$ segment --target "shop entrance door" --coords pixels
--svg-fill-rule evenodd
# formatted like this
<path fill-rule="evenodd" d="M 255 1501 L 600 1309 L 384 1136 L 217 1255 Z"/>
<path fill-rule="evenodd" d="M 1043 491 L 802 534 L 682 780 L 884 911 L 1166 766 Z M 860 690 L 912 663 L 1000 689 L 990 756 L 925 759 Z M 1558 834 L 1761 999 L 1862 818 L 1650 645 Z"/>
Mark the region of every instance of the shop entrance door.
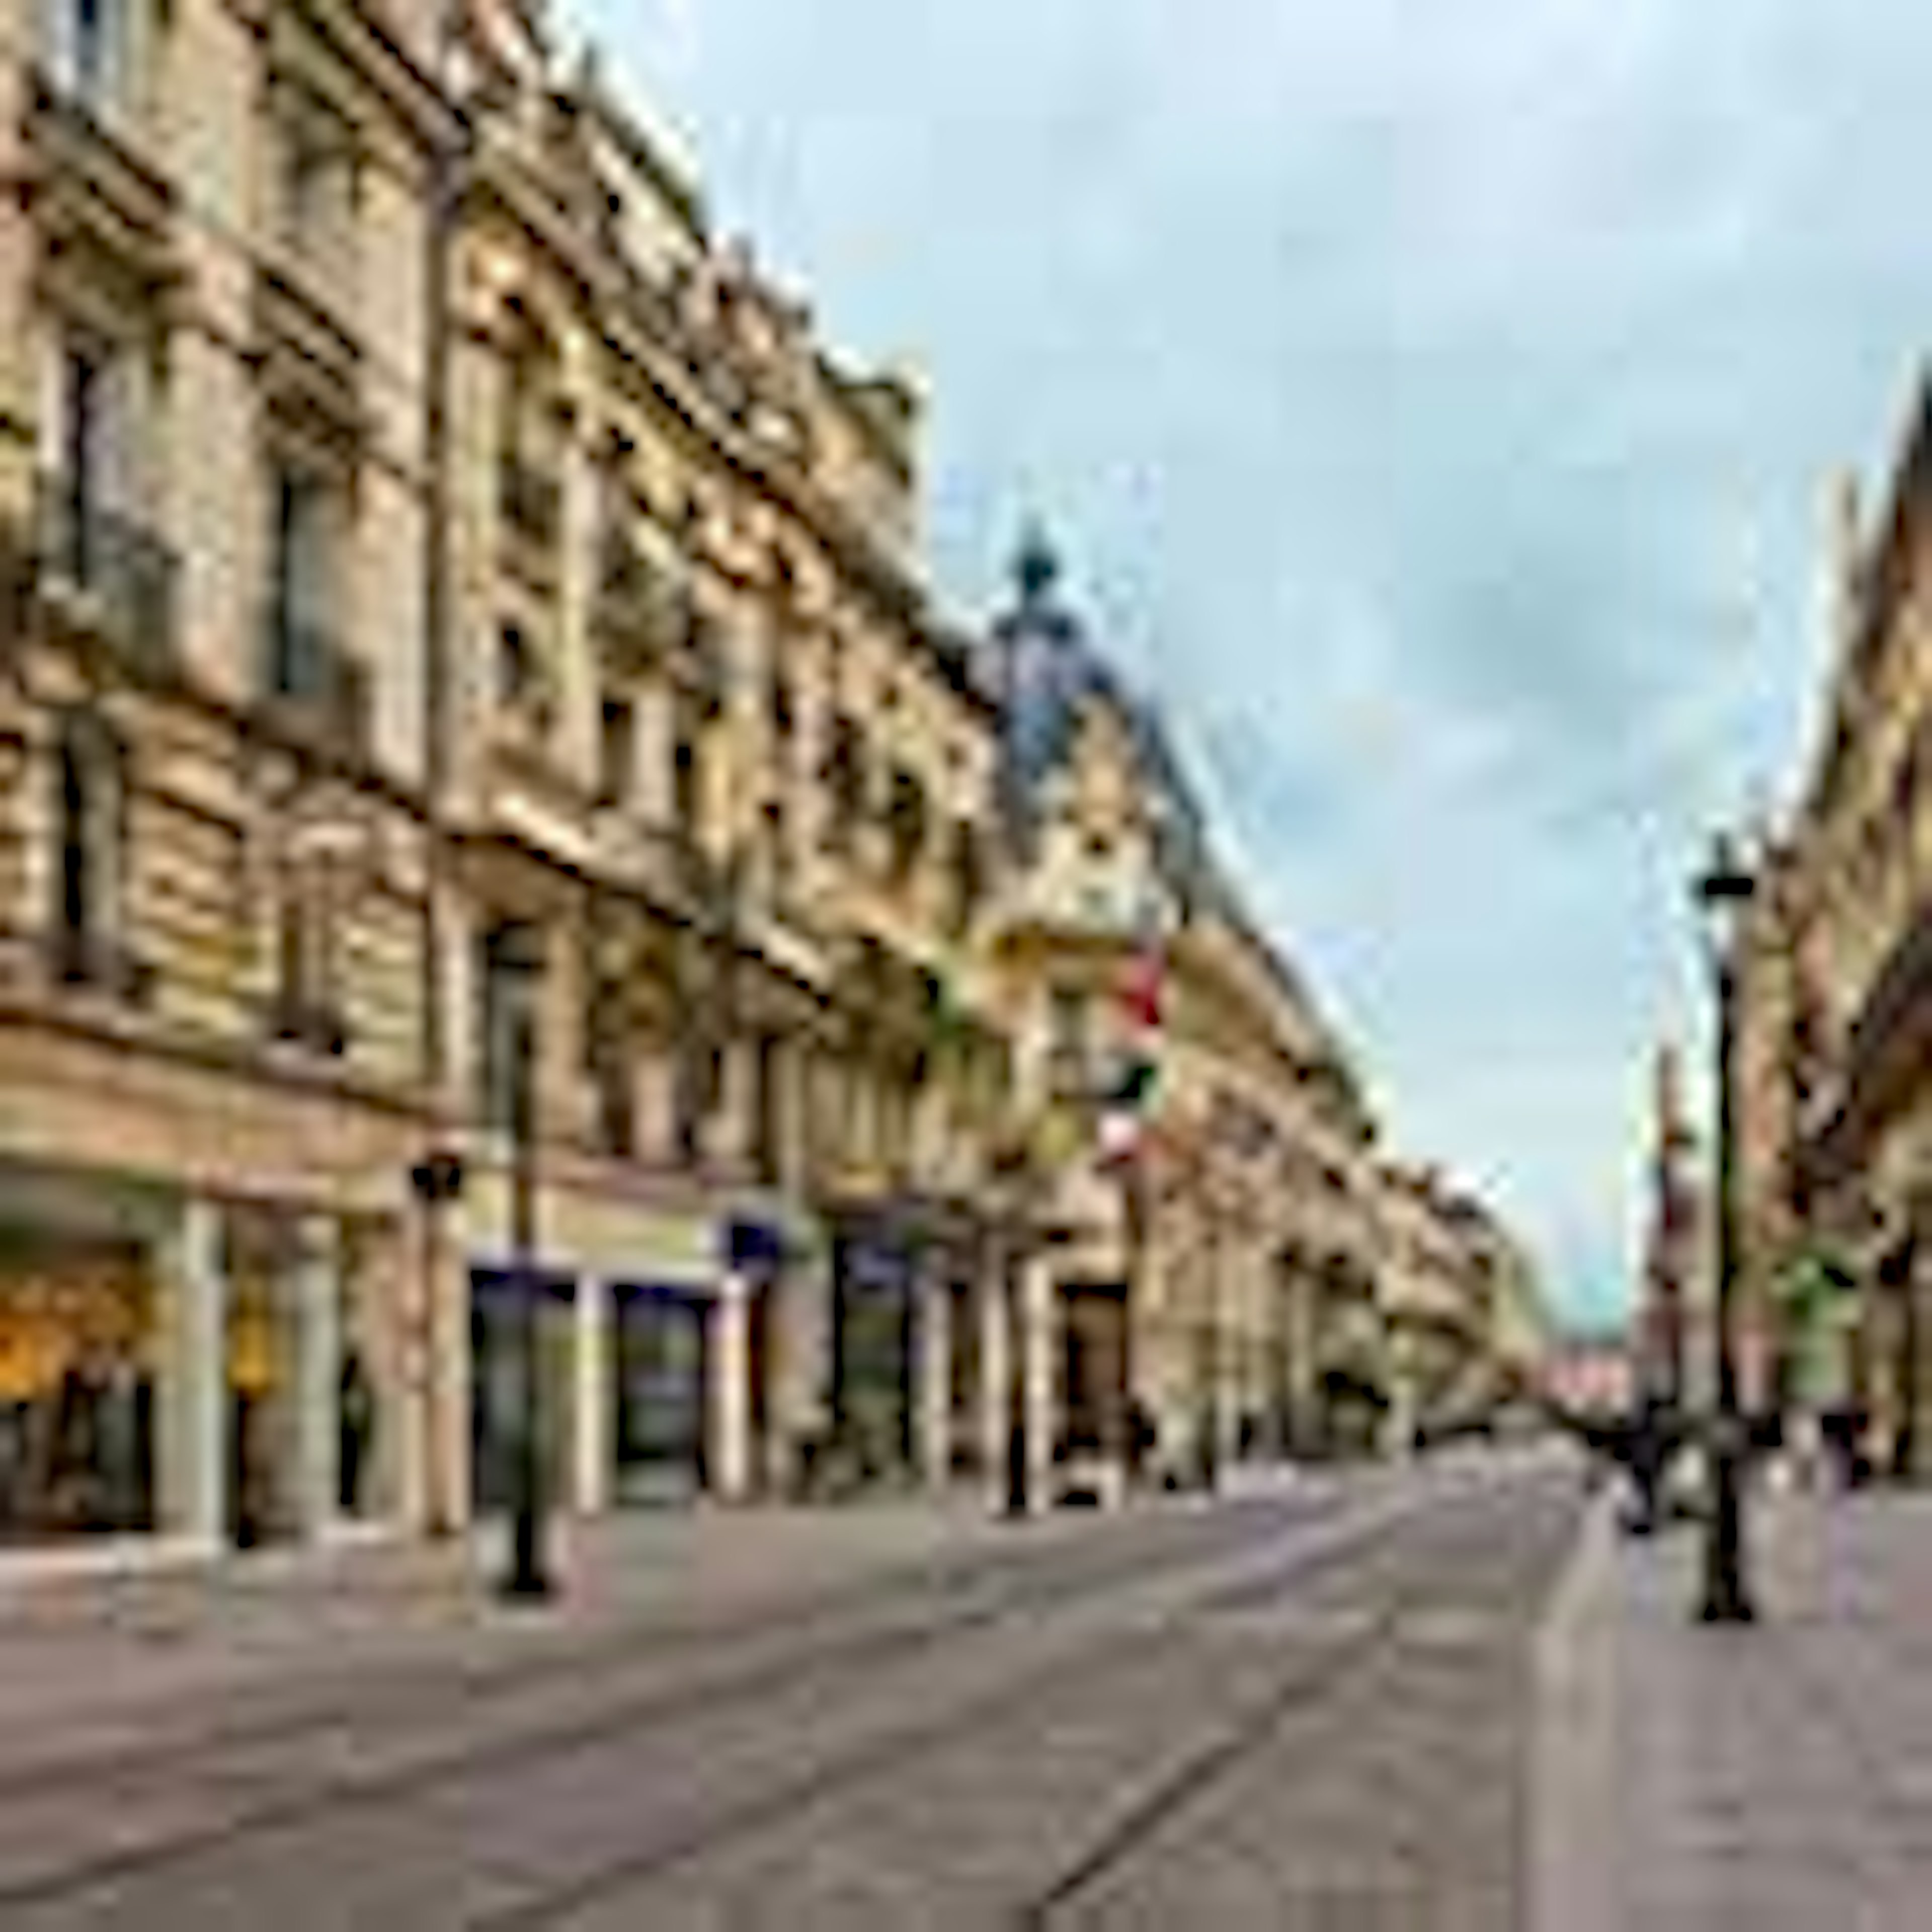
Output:
<path fill-rule="evenodd" d="M 619 1288 L 614 1298 L 612 1394 L 615 1408 L 615 1492 L 620 1503 L 641 1504 L 687 1501 L 706 1481 L 708 1346 L 704 1301 L 686 1291 L 662 1287 Z"/>
<path fill-rule="evenodd" d="M 528 1318 L 534 1322 L 538 1379 L 536 1394 L 540 1507 L 548 1507 L 560 1498 L 560 1480 L 568 1468 L 574 1396 L 574 1283 L 568 1278 L 542 1275 L 527 1278 L 503 1270 L 476 1270 L 471 1277 L 472 1463 L 472 1507 L 478 1515 L 500 1514 L 513 1508 L 517 1498 L 523 1433 L 530 1404 L 525 1378 L 526 1294 L 536 1299 Z"/>
<path fill-rule="evenodd" d="M 238 1546 L 249 1547 L 289 1528 L 292 1505 L 287 1492 L 295 1450 L 291 1400 L 292 1336 L 272 1269 L 238 1270 L 230 1282 L 226 1322 L 226 1375 L 230 1400 L 227 1501 L 230 1534 Z"/>

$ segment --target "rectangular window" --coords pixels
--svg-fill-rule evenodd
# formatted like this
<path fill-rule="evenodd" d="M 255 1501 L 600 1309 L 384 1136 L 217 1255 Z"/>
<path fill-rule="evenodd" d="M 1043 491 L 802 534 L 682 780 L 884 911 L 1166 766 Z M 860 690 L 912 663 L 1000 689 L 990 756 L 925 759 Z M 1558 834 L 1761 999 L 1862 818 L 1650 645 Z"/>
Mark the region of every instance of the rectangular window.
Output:
<path fill-rule="evenodd" d="M 271 478 L 271 535 L 268 608 L 270 689 L 276 694 L 311 699 L 321 695 L 333 653 L 330 626 L 334 602 L 332 493 L 323 480 L 310 472 L 279 466 Z"/>
<path fill-rule="evenodd" d="M 486 1125 L 513 1132 L 533 1117 L 536 1074 L 538 935 L 523 922 L 509 922 L 491 929 L 480 940 L 479 976 L 482 987 L 480 1111 Z"/>
<path fill-rule="evenodd" d="M 580 1030 L 584 1070 L 591 1084 L 594 1139 L 599 1151 L 620 1158 L 629 1158 L 635 1150 L 635 1116 L 633 1058 L 626 1013 L 628 960 L 621 929 L 612 925 L 605 910 L 593 902 L 590 922 L 583 938 L 579 979 L 583 993 Z"/>
<path fill-rule="evenodd" d="M 790 883 L 792 870 L 792 856 L 788 816 L 782 798 L 769 800 L 764 808 L 766 848 L 771 884 L 775 890 L 782 890 Z"/>
<path fill-rule="evenodd" d="M 497 661 L 498 696 L 505 704 L 514 704 L 529 699 L 540 685 L 537 658 L 523 626 L 516 622 L 506 622 L 500 627 Z"/>
<path fill-rule="evenodd" d="M 1057 1056 L 1082 1057 L 1087 1044 L 1088 1001 L 1084 992 L 1077 988 L 1057 986 L 1052 991 L 1049 1020 L 1049 1049 Z"/>
<path fill-rule="evenodd" d="M 783 1046 L 777 1036 L 760 1035 L 756 1043 L 752 1150 L 756 1177 L 765 1185 L 776 1185 L 779 1180 L 782 1158 Z"/>
<path fill-rule="evenodd" d="M 279 1038 L 296 1042 L 316 1052 L 340 1055 L 346 1045 L 336 992 L 334 908 L 322 878 L 291 879 L 286 888 L 278 920 L 278 996 L 275 1006 L 275 1030 Z"/>
<path fill-rule="evenodd" d="M 672 801 L 674 828 L 686 838 L 695 837 L 699 830 L 701 790 L 701 766 L 700 726 L 692 706 L 681 700 L 674 707 Z"/>
<path fill-rule="evenodd" d="M 354 181 L 353 142 L 350 126 L 329 104 L 305 89 L 292 86 L 284 90 L 275 113 L 275 134 L 279 158 L 280 230 L 284 244 L 332 271 L 340 268 L 353 211 Z"/>
<path fill-rule="evenodd" d="M 130 17 L 127 0 L 49 0 L 45 14 L 47 67 L 56 86 L 90 112 L 98 115 L 118 108 L 128 76 Z"/>
<path fill-rule="evenodd" d="M 100 986 L 124 998 L 138 1000 L 145 994 L 148 975 L 128 954 L 122 942 L 128 845 L 128 788 L 125 748 L 104 724 L 92 713 L 74 710 L 62 718 L 56 751 L 50 830 L 57 848 L 54 853 L 52 950 L 55 971 L 64 981 Z"/>
<path fill-rule="evenodd" d="M 42 462 L 52 478 L 40 541 L 48 564 L 63 580 L 80 587 L 109 590 L 114 578 L 119 518 L 132 499 L 136 445 L 133 360 L 92 331 L 69 329 L 56 339 L 44 375 Z"/>
<path fill-rule="evenodd" d="M 635 738 L 635 710 L 630 700 L 607 694 L 602 700 L 599 750 L 598 799 L 602 804 L 616 806 L 628 802 L 632 790 Z"/>
<path fill-rule="evenodd" d="M 62 720 L 58 748 L 59 796 L 56 820 L 60 848 L 58 931 L 72 950 L 82 951 L 113 931 L 124 842 L 124 754 L 119 743 L 97 718 L 76 712 Z"/>
<path fill-rule="evenodd" d="M 674 1148 L 678 1159 L 688 1166 L 696 1162 L 701 1154 L 704 1124 L 710 1110 L 712 1064 L 710 1042 L 694 1030 L 680 1033 L 674 1048 L 672 1108 Z"/>
<path fill-rule="evenodd" d="M 1054 1093 L 1063 1096 L 1083 1095 L 1090 1082 L 1089 1004 L 1084 992 L 1076 987 L 1054 987 L 1050 995 L 1048 1035 L 1048 1080 Z"/>
<path fill-rule="evenodd" d="M 927 805 L 925 789 L 916 775 L 900 768 L 892 773 L 888 809 L 890 863 L 893 879 L 902 884 L 912 876 L 924 848 L 927 830 Z"/>
<path fill-rule="evenodd" d="M 952 838 L 949 920 L 954 936 L 965 933 L 977 913 L 983 889 L 983 863 L 976 827 L 968 820 L 962 819 L 955 822 Z"/>
<path fill-rule="evenodd" d="M 829 796 L 827 843 L 834 851 L 848 850 L 864 804 L 866 750 L 862 733 L 855 721 L 842 716 L 832 719 L 824 772 Z"/>
<path fill-rule="evenodd" d="M 636 1118 L 632 1064 L 620 1039 L 606 1034 L 598 1037 L 593 1051 L 592 1076 L 598 1144 L 601 1152 L 615 1158 L 629 1159 L 634 1154 Z"/>

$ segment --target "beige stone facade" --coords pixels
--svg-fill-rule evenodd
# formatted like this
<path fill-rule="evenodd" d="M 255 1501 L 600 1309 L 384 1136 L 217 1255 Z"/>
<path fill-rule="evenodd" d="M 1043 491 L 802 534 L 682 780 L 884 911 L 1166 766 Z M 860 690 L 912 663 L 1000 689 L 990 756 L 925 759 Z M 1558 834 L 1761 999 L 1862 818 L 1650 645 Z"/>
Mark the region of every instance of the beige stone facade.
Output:
<path fill-rule="evenodd" d="M 452 1528 L 504 1502 L 524 1402 L 523 1313 L 532 1305 L 547 1496 L 584 1510 L 665 1490 L 812 1494 L 859 1480 L 976 1480 L 1033 1502 L 1142 1462 L 1214 1461 L 1264 1446 L 1374 1438 L 1388 1394 L 1386 1180 L 1347 1054 L 1209 858 L 1157 728 L 1114 686 L 1066 707 L 1076 736 L 1039 760 L 1006 644 L 950 623 L 920 578 L 917 387 L 830 354 L 804 304 L 713 232 L 689 173 L 585 64 L 561 71 L 526 10 L 485 4 L 440 40 L 434 12 L 322 0 L 0 0 L 0 1536 L 334 1534 L 344 1517 Z M 1165 979 L 1157 1094 L 1133 1162 L 1101 1159 L 1089 1072 L 1116 1048 L 1104 1016 L 1151 908 Z"/>
<path fill-rule="evenodd" d="M 424 1346 L 401 1282 L 409 1192 L 426 1098 L 419 938 L 428 865 L 421 721 L 424 319 L 418 304 L 427 166 L 448 118 L 400 41 L 350 8 L 130 3 L 106 8 L 12 4 L 0 14 L 0 138 L 8 192 L 0 230 L 0 542 L 8 577 L 0 676 L 0 1342 L 14 1367 L 1 1453 L 8 1532 L 149 1527 L 199 1540 L 411 1508 L 422 1473 L 400 1425 L 344 1444 L 329 1418 L 344 1365 L 400 1418 Z M 88 1443 L 118 1431 L 140 1449 L 105 1479 Z"/>
<path fill-rule="evenodd" d="M 1855 1397 L 1869 1414 L 1876 1460 L 1902 1467 L 1923 1455 L 1932 1377 L 1923 1284 L 1932 1178 L 1932 1088 L 1924 1076 L 1928 1000 L 1927 907 L 1932 900 L 1932 658 L 1924 625 L 1932 416 L 1919 390 L 1877 514 L 1867 520 L 1849 483 L 1835 506 L 1832 665 L 1818 748 L 1787 820 L 1766 842 L 1752 919 L 1740 954 L 1739 1166 L 1748 1318 L 1776 1333 L 1781 1286 L 1806 1256 L 1826 1258 L 1852 1279 L 1856 1312 L 1850 1325 Z"/>

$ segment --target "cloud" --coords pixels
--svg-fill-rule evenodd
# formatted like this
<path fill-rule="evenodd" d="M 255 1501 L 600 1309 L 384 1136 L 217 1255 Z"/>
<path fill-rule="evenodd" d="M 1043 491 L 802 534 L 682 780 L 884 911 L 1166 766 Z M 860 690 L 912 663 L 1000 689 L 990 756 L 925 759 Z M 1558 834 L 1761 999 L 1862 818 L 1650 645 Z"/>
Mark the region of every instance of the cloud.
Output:
<path fill-rule="evenodd" d="M 1411 1144 L 1495 1180 L 1576 1305 L 1600 1312 L 1621 1294 L 1641 1199 L 1630 1087 L 1660 1015 L 1702 1010 L 1682 885 L 1708 824 L 1794 758 L 1819 656 L 1814 629 L 1820 484 L 1828 467 L 1884 452 L 1932 300 L 1932 265 L 1897 194 L 1932 162 L 1920 80 L 1932 63 L 1932 14 L 1897 0 L 1844 14 L 1742 0 L 1491 0 L 1481 21 L 1396 0 L 1315 8 L 1278 0 L 1118 0 L 1105 9 L 888 0 L 649 0 L 641 12 L 601 0 L 605 35 L 697 140 L 721 218 L 806 282 L 834 337 L 880 352 L 916 347 L 933 379 L 928 524 L 938 580 L 963 611 L 986 610 L 1022 514 L 1047 513 L 1109 647 L 1168 704 L 1262 910 L 1373 1055 L 1372 1083 Z"/>

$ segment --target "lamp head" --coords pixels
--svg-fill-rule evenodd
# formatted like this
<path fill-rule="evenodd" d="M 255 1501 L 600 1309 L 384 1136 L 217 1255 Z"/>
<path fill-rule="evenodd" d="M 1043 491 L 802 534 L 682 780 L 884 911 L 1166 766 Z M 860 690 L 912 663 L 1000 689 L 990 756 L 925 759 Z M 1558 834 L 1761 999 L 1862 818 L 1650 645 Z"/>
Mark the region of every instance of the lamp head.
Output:
<path fill-rule="evenodd" d="M 1714 946 L 1727 954 L 1742 924 L 1745 909 L 1754 895 L 1756 881 L 1728 836 L 1720 831 L 1713 838 L 1709 858 L 1695 886 L 1696 897 L 1704 917 L 1707 933 Z"/>

